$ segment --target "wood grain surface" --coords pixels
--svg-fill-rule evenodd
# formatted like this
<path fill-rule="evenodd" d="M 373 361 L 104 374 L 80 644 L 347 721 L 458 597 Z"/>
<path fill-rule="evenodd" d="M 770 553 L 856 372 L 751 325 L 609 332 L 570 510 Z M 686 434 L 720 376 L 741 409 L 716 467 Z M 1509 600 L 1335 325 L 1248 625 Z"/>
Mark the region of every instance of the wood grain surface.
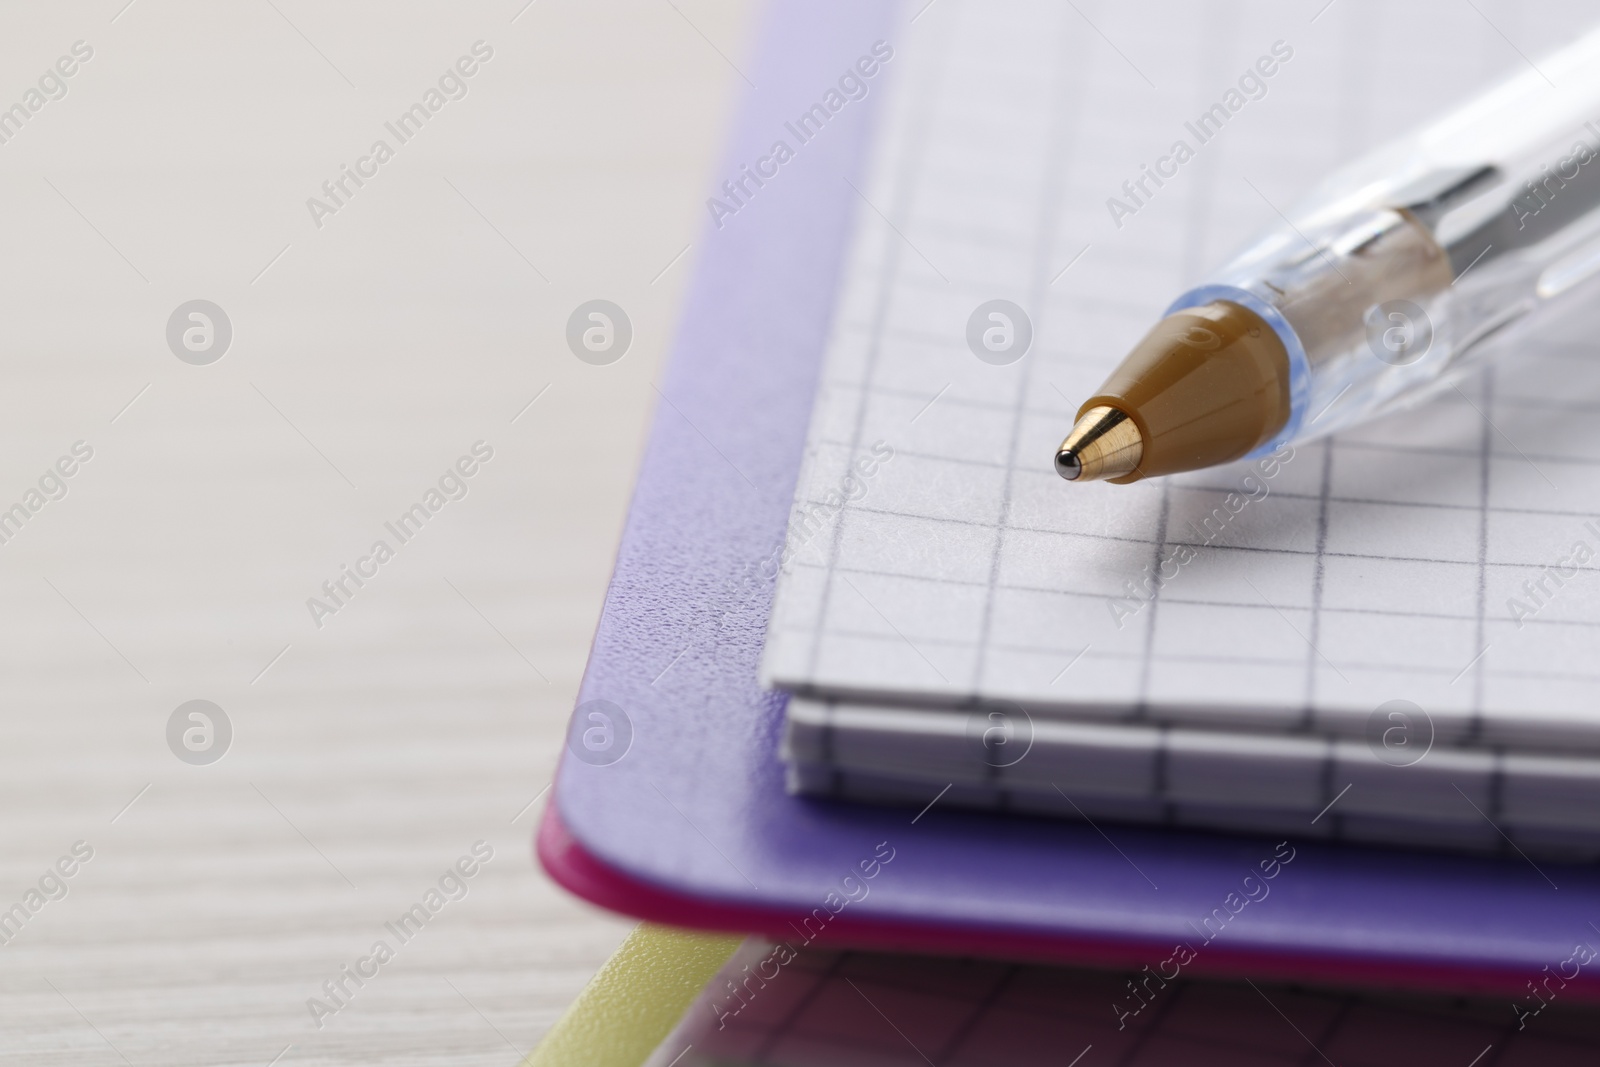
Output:
<path fill-rule="evenodd" d="M 738 0 L 519 0 L 440 4 L 100 1 L 0 10 L 0 110 L 19 103 L 27 117 L 0 120 L 0 344 L 0 1063 L 33 1065 L 517 1064 L 632 926 L 572 900 L 538 871 L 530 847 L 603 594 L 665 348 L 702 233 L 703 203 L 754 20 Z M 579 361 L 565 342 L 569 314 L 593 298 L 622 306 L 635 334 L 623 359 L 604 367 Z M 203 366 L 178 358 L 166 332 L 175 309 L 200 298 L 222 308 L 233 334 L 221 357 Z M 216 762 L 192 765 L 169 741 L 169 718 L 193 699 L 222 708 L 233 735 Z M 403 542 L 387 526 L 420 502 L 429 518 Z M 428 114 L 402 142 L 387 127 L 417 102 Z M 416 905 L 427 922 L 391 927 Z"/>

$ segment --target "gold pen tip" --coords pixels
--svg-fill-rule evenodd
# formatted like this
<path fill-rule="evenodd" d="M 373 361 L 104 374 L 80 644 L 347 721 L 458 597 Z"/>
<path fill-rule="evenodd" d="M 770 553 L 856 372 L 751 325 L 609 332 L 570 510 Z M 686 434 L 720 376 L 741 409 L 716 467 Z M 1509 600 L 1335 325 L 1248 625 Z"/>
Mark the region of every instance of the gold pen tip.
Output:
<path fill-rule="evenodd" d="M 1102 405 L 1085 410 L 1059 447 L 1055 459 L 1056 470 L 1065 479 L 1071 481 L 1088 481 L 1123 478 L 1136 474 L 1143 455 L 1143 441 L 1136 424 L 1122 411 L 1114 407 Z"/>

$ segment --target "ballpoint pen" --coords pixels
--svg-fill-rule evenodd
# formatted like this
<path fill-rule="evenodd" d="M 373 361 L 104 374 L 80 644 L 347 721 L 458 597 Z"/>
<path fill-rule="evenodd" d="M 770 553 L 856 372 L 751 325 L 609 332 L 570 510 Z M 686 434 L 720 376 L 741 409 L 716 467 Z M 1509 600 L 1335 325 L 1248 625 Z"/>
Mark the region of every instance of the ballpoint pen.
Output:
<path fill-rule="evenodd" d="M 1458 382 L 1493 356 L 1523 343 L 1554 316 L 1600 290 L 1600 29 L 1421 130 L 1372 154 L 1329 178 L 1207 283 L 1185 292 L 1087 403 L 1056 453 L 1056 470 L 1068 480 L 1126 482 L 1219 464 L 1334 432 L 1417 403 Z"/>

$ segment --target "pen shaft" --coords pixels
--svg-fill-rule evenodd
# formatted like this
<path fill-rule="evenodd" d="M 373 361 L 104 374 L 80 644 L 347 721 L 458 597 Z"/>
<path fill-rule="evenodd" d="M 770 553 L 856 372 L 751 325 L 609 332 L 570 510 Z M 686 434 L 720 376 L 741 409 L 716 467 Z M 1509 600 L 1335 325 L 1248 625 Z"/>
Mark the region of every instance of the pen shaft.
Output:
<path fill-rule="evenodd" d="M 1332 176 L 1207 283 L 1179 297 L 1168 314 L 1221 300 L 1245 306 L 1273 326 L 1289 355 L 1291 415 L 1279 433 L 1256 451 L 1267 452 L 1287 441 L 1320 436 L 1420 402 L 1516 344 L 1600 288 L 1600 29 L 1418 131 L 1371 154 Z"/>

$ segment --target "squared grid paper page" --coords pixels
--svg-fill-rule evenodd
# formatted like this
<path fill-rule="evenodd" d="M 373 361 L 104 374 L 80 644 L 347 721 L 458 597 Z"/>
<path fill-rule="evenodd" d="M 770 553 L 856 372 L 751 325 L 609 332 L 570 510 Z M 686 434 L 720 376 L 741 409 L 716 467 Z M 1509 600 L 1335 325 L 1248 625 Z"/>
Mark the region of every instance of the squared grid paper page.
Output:
<path fill-rule="evenodd" d="M 804 948 L 780 966 L 772 944 L 755 938 L 737 951 L 647 1063 L 647 1067 L 697 1067 L 751 1065 L 886 1067 L 1138 1067 L 1309 1067 L 1331 1063 L 1376 1067 L 1413 1067 L 1422 1062 L 1477 1067 L 1563 1067 L 1591 1062 L 1600 1031 L 1600 1013 L 1553 1002 L 1520 1029 L 1508 1002 L 1370 995 L 1271 985 L 1159 979 L 1171 966 L 1158 952 L 1147 973 L 1122 974 L 972 960 L 934 959 Z M 1140 983 L 1140 998 L 1129 990 L 1130 981 Z"/>
<path fill-rule="evenodd" d="M 1584 323 L 1573 323 L 1431 405 L 1337 438 L 1298 447 L 1266 477 L 1249 463 L 1125 486 L 1063 484 L 1050 461 L 1080 402 L 1175 298 L 1335 166 L 1438 114 L 1585 29 L 1594 15 L 1574 2 L 1541 6 L 1537 16 L 1511 3 L 1319 4 L 980 5 L 952 0 L 931 10 L 898 41 L 893 82 L 826 359 L 763 665 L 767 684 L 819 697 L 956 706 L 976 699 L 1017 700 L 1036 714 L 1361 736 L 1374 707 L 1401 698 L 1426 709 L 1441 744 L 1600 750 L 1593 643 L 1600 630 L 1600 561 L 1588 560 L 1559 587 L 1546 575 L 1581 543 L 1600 550 L 1600 365 Z M 1179 140 L 1198 145 L 1186 124 L 1218 102 L 1277 41 L 1294 54 L 1118 228 L 1106 202 Z M 968 315 L 997 297 L 1024 308 L 1034 331 L 1026 356 L 1006 366 L 986 364 L 968 348 Z M 1128 592 L 1183 544 L 1195 555 L 1142 603 Z M 1519 624 L 1509 602 L 1543 579 L 1537 611 Z"/>

